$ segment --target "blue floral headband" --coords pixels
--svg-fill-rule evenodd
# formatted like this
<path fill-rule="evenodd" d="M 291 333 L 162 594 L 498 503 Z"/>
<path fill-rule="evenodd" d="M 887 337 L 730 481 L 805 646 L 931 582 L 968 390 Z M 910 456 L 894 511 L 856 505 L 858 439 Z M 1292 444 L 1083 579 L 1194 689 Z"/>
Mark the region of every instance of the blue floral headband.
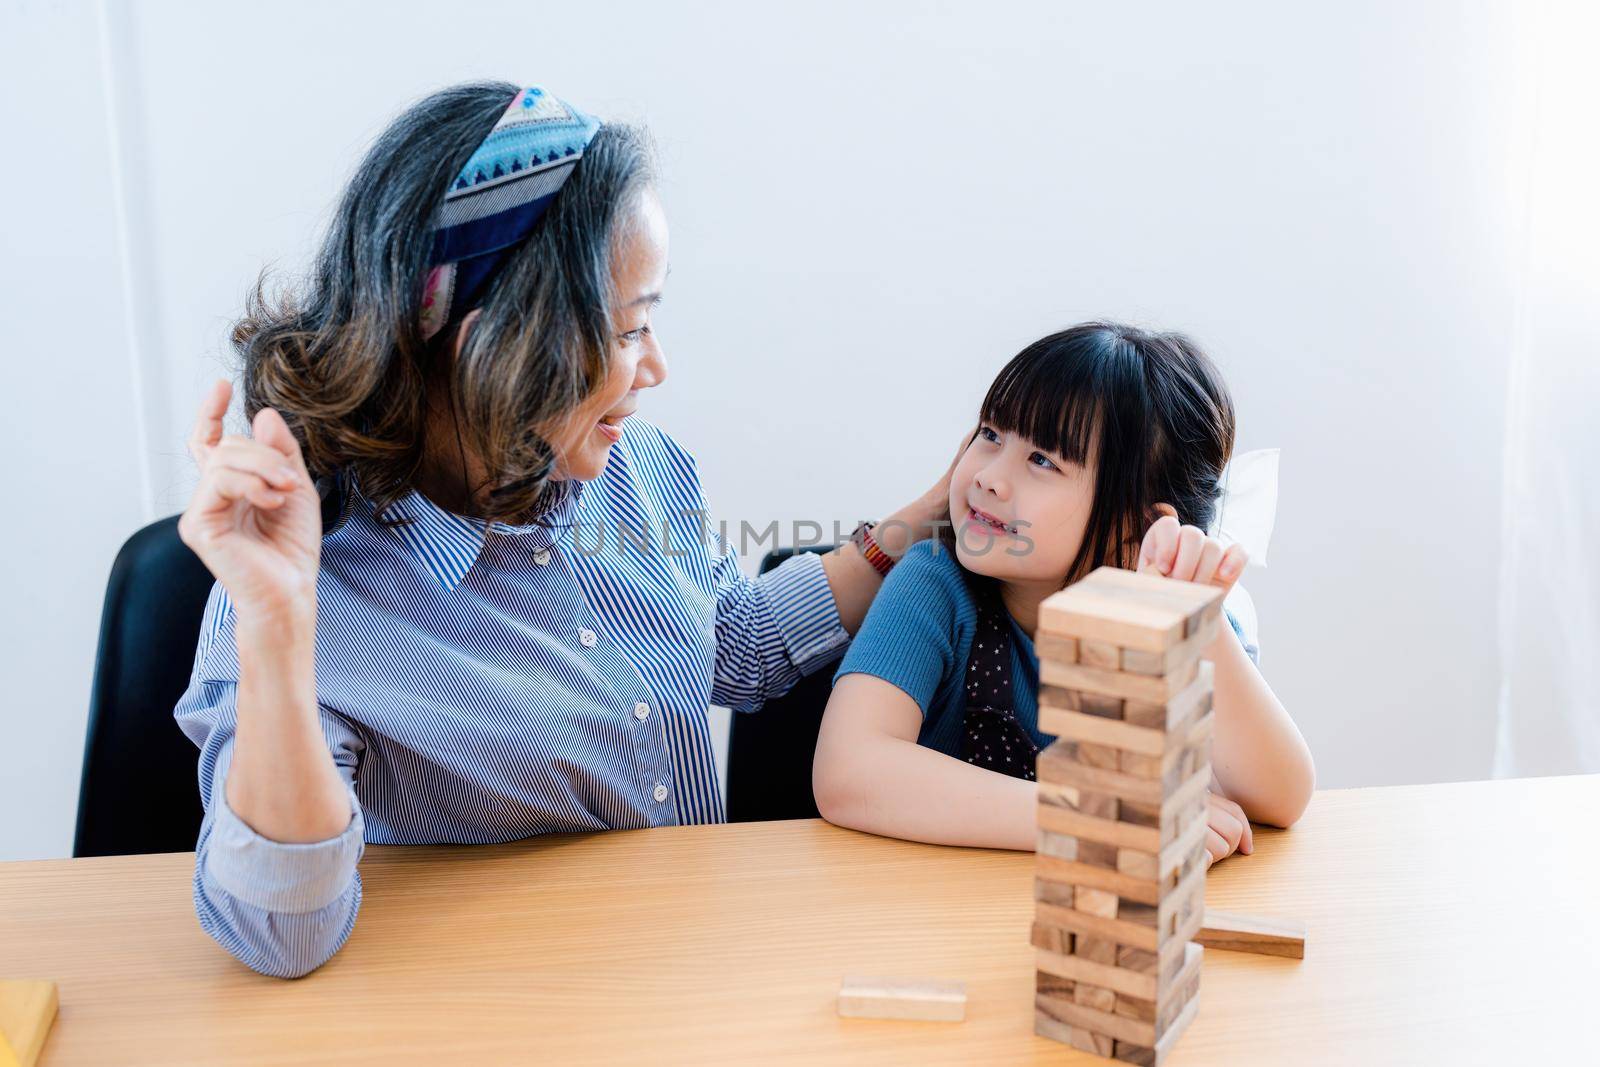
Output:
<path fill-rule="evenodd" d="M 480 303 L 493 279 L 517 247 L 527 237 L 573 171 L 601 124 L 537 85 L 521 90 L 454 181 L 434 228 L 434 242 L 421 311 L 422 337 L 430 338 Z"/>

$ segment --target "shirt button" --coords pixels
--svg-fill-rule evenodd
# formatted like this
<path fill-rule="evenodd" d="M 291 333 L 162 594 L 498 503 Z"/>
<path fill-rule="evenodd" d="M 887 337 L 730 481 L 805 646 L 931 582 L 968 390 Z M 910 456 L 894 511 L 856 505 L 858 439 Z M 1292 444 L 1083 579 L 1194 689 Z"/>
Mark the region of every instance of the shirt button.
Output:
<path fill-rule="evenodd" d="M 535 552 L 533 558 L 535 563 L 541 567 L 546 566 L 551 562 L 551 555 L 549 551 L 544 549 L 540 549 Z"/>
<path fill-rule="evenodd" d="M 591 648 L 595 646 L 597 641 L 597 636 L 595 632 L 586 628 L 579 629 L 579 639 L 581 644 L 587 648 Z"/>
<path fill-rule="evenodd" d="M 659 803 L 667 800 L 669 793 L 668 787 L 664 784 L 659 783 L 654 787 L 653 794 L 655 801 Z"/>
<path fill-rule="evenodd" d="M 651 712 L 648 703 L 640 702 L 635 705 L 633 711 L 634 716 L 637 720 L 642 721 L 646 720 Z"/>

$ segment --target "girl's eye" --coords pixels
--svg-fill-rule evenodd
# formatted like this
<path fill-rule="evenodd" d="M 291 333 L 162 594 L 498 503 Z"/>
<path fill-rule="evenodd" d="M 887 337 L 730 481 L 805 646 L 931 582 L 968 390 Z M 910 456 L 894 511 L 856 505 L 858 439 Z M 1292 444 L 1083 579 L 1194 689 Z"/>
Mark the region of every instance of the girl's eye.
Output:
<path fill-rule="evenodd" d="M 1030 463 L 1036 460 L 1040 461 L 1043 467 L 1052 470 L 1059 470 L 1056 464 L 1041 452 L 1036 451 L 1030 454 L 1029 459 Z"/>
<path fill-rule="evenodd" d="M 982 426 L 979 430 L 979 437 L 985 441 L 994 442 L 998 440 L 998 434 L 991 428 L 987 426 Z"/>

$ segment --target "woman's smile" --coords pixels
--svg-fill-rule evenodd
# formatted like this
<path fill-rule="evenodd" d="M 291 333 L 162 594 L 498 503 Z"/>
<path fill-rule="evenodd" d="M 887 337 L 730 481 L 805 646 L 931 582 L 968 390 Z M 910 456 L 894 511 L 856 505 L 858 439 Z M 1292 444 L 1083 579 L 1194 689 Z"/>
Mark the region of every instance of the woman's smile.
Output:
<path fill-rule="evenodd" d="M 596 424 L 595 430 L 611 443 L 615 443 L 621 439 L 623 435 L 622 422 L 634 413 L 636 408 L 620 414 L 609 415 L 599 420 Z"/>

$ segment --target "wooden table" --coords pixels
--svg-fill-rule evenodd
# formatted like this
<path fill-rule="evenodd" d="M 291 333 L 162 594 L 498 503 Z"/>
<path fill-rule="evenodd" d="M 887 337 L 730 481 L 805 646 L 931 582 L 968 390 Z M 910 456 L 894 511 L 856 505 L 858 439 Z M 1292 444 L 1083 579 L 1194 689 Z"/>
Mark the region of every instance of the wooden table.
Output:
<path fill-rule="evenodd" d="M 260 977 L 232 960 L 199 930 L 190 899 L 193 854 L 0 864 L 0 977 L 50 977 L 60 982 L 60 1014 L 44 1051 L 43 1064 L 285 1062 L 718 1062 L 1101 1062 L 1032 1035 L 1031 856 L 924 846 L 873 838 L 810 821 L 554 837 L 503 846 L 369 848 L 362 863 L 367 897 L 350 942 L 324 968 L 297 982 Z M 1300 917 L 1310 928 L 1305 961 L 1207 952 L 1198 1020 L 1180 1042 L 1174 1064 L 1378 1064 L 1598 1062 L 1594 1000 L 1600 988 L 1599 776 L 1322 792 L 1295 831 L 1256 833 L 1256 853 L 1214 867 L 1207 890 L 1212 906 Z M 840 977 L 852 972 L 959 979 L 969 984 L 968 1020 L 959 1024 L 839 1020 L 833 1007 Z"/>

